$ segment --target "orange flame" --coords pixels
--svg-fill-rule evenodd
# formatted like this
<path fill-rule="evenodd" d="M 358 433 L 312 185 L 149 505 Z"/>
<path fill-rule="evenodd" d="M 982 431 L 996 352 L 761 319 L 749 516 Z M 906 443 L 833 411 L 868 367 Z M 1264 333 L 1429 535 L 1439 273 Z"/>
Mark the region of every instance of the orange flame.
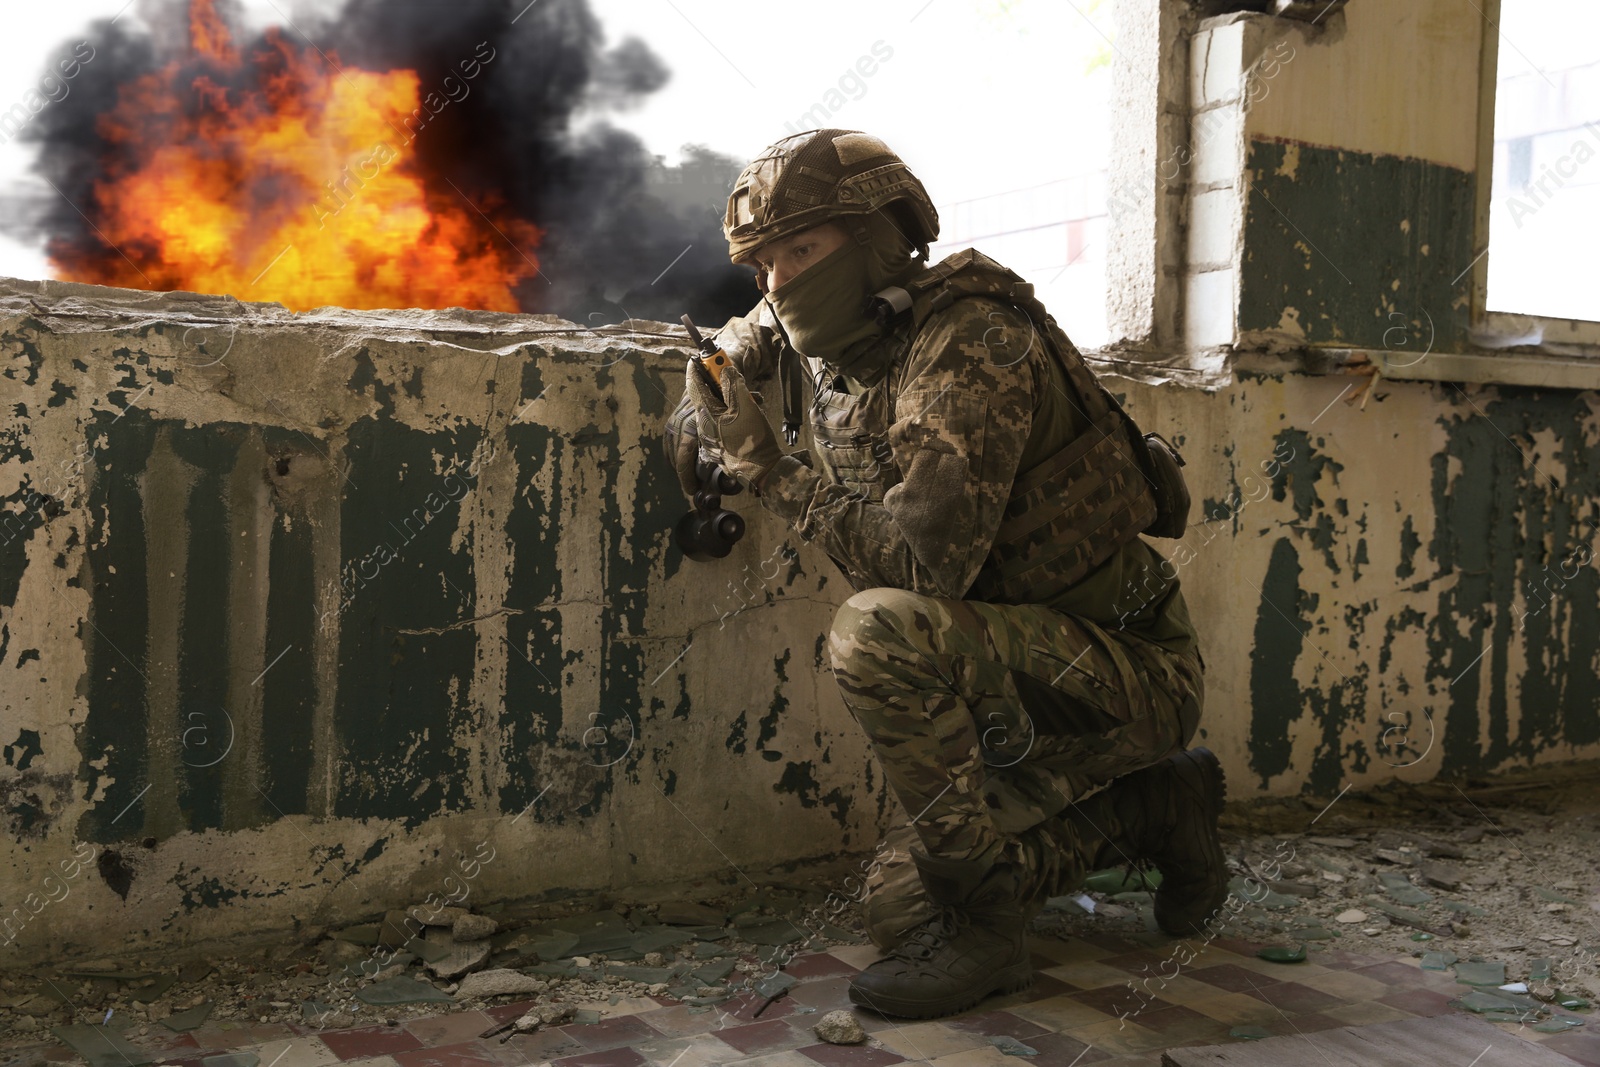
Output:
<path fill-rule="evenodd" d="M 116 108 L 99 118 L 99 132 L 123 154 L 94 185 L 93 225 L 110 248 L 88 255 L 53 242 L 50 252 L 58 277 L 141 289 L 184 289 L 280 303 L 297 311 L 330 304 L 354 308 L 455 306 L 500 311 L 518 311 L 512 287 L 538 270 L 531 254 L 542 232 L 493 203 L 475 205 L 455 188 L 433 189 L 423 180 L 406 120 L 419 108 L 419 79 L 413 70 L 374 72 L 338 67 L 338 58 L 296 48 L 274 29 L 266 32 L 267 48 L 250 59 L 262 75 L 255 89 L 236 88 L 242 60 L 211 0 L 190 0 L 190 84 L 185 92 L 179 60 L 122 88 Z M 220 77 L 192 73 L 197 64 Z"/>

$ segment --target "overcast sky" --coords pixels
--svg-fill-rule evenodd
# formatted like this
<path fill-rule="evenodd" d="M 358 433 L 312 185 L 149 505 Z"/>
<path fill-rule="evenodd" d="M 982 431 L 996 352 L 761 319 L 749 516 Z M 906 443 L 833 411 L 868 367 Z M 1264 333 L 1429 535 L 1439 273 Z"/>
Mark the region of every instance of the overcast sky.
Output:
<path fill-rule="evenodd" d="M 742 159 L 751 157 L 845 81 L 847 102 L 828 121 L 877 133 L 905 157 L 941 204 L 1095 170 L 1104 165 L 1108 133 L 1107 70 L 1086 74 L 1093 57 L 1108 50 L 1111 0 L 809 0 L 802 4 L 765 4 L 742 0 L 590 0 L 613 42 L 631 34 L 649 42 L 674 73 L 671 82 L 642 107 L 611 119 L 641 136 L 652 150 L 676 162 L 680 145 L 697 141 Z M 145 0 L 59 0 L 53 3 L 9 4 L 0 24 L 0 112 L 21 98 L 96 18 L 139 19 Z M 243 0 L 253 23 L 298 21 L 309 11 L 337 9 L 330 0 Z M 41 250 L 0 238 L 0 275 L 40 277 L 49 273 Z M 0 193 L 38 183 L 28 172 L 32 151 L 27 145 L 0 145 Z M 877 50 L 877 71 L 858 85 L 852 82 L 857 61 Z M 71 96 L 51 107 L 72 107 Z"/>

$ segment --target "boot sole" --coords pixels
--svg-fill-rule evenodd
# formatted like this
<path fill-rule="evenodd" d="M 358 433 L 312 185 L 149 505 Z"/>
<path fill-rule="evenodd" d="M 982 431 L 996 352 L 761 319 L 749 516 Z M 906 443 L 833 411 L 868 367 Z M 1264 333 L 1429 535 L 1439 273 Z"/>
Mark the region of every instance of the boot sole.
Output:
<path fill-rule="evenodd" d="M 938 1001 L 914 1001 L 879 995 L 871 995 L 861 992 L 852 984 L 849 988 L 849 998 L 852 1003 L 884 1016 L 912 1019 L 925 1019 L 949 1016 L 972 1008 L 990 996 L 1010 994 L 1028 989 L 1033 983 L 1033 966 L 1030 958 L 997 972 L 986 986 Z"/>
<path fill-rule="evenodd" d="M 1188 750 L 1185 754 L 1187 766 L 1179 766 L 1177 776 L 1188 784 L 1200 786 L 1194 791 L 1202 793 L 1217 816 L 1224 810 L 1226 794 L 1225 774 L 1218 759 L 1210 749 L 1202 746 Z M 1163 931 L 1172 936 L 1181 937 L 1205 934 L 1210 920 L 1221 910 L 1223 902 L 1219 901 L 1203 920 L 1187 923 L 1160 924 Z M 1226 864 L 1218 848 L 1218 859 Z M 1226 901 L 1226 889 L 1222 900 Z"/>

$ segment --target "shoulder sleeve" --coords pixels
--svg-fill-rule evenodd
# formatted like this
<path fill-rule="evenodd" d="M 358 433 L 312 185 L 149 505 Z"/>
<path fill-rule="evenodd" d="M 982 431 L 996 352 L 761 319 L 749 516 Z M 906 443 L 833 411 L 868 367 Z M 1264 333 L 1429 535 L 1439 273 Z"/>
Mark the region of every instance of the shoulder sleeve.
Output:
<path fill-rule="evenodd" d="M 777 338 L 770 309 L 763 300 L 744 316 L 729 319 L 715 334 L 715 340 L 738 368 L 750 389 L 760 389 L 775 376 L 777 364 Z"/>

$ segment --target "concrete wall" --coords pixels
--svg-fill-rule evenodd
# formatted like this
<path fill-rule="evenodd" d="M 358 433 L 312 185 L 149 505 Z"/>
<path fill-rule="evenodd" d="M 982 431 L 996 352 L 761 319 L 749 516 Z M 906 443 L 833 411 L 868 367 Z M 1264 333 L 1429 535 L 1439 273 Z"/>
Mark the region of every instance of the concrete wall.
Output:
<path fill-rule="evenodd" d="M 819 656 L 841 583 L 824 557 L 795 549 L 741 496 L 752 533 L 715 567 L 685 561 L 668 533 L 686 505 L 658 444 L 661 424 L 681 390 L 682 348 L 647 335 L 605 337 L 558 320 L 464 312 L 292 314 L 222 299 L 142 294 L 65 284 L 0 282 L 0 530 L 0 925 L 0 963 L 145 937 L 168 942 L 324 923 L 459 890 L 462 863 L 493 854 L 470 885 L 474 900 L 668 882 L 816 856 L 872 846 L 877 774 Z"/>
<path fill-rule="evenodd" d="M 1329 797 L 1341 788 L 1600 756 L 1600 543 L 1600 471 L 1591 460 L 1600 446 L 1600 405 L 1595 394 L 1380 381 L 1362 403 L 1350 377 L 1242 373 L 1218 392 L 1130 384 L 1130 406 L 1142 425 L 1173 429 L 1186 457 L 1197 522 L 1181 542 L 1157 541 L 1184 583 L 1208 667 L 1205 736 L 1225 762 L 1232 796 L 1309 791 Z"/>

